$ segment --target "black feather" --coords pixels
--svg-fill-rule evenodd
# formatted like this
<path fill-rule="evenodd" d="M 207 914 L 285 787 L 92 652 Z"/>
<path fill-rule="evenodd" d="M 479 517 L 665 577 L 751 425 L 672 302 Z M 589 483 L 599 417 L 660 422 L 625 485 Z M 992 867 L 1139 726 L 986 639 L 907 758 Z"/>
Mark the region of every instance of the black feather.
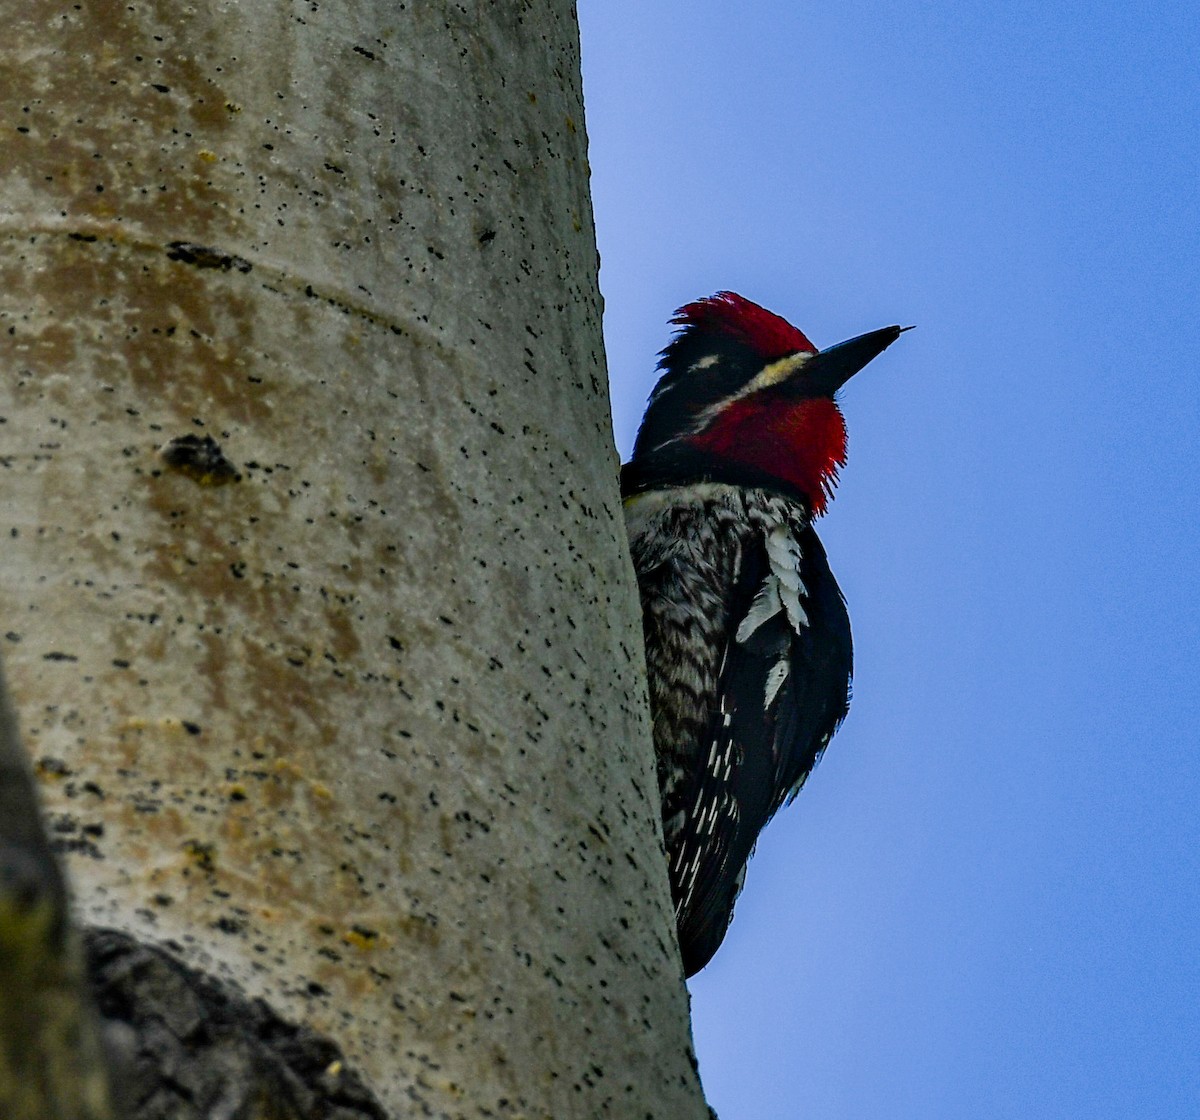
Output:
<path fill-rule="evenodd" d="M 760 626 L 746 642 L 729 642 L 719 680 L 717 705 L 706 738 L 733 762 L 728 773 L 706 760 L 692 782 L 694 809 L 687 814 L 676 852 L 669 852 L 671 866 L 697 867 L 694 884 L 676 883 L 677 923 L 686 976 L 706 966 L 725 936 L 746 867 L 760 832 L 779 807 L 803 784 L 847 711 L 852 667 L 852 639 L 844 601 L 816 533 L 808 526 L 798 535 L 808 625 L 794 631 L 784 610 Z M 761 543 L 745 555 L 732 599 L 741 618 L 769 573 L 765 547 Z M 769 706 L 764 703 L 769 675 L 781 655 L 789 660 L 787 678 Z M 715 807 L 719 819 L 715 827 L 705 828 L 706 816 Z M 737 813 L 728 813 L 728 804 L 737 805 Z M 723 726 L 726 711 L 731 715 L 728 727 Z"/>

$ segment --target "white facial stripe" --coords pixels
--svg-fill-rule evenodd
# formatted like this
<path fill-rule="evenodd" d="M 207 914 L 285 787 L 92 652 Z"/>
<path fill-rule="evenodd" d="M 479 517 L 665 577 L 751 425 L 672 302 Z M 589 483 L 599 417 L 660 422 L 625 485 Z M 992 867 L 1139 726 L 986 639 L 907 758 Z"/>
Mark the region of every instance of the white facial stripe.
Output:
<path fill-rule="evenodd" d="M 712 420 L 715 416 L 735 401 L 784 381 L 791 376 L 813 357 L 815 352 L 807 351 L 789 355 L 768 364 L 736 393 L 713 404 L 698 414 L 696 423 L 692 430 L 693 434 L 702 431 Z"/>
<path fill-rule="evenodd" d="M 777 360 L 764 367 L 748 384 L 741 392 L 739 396 L 773 385 L 788 378 L 813 356 L 812 352 L 799 352 Z"/>

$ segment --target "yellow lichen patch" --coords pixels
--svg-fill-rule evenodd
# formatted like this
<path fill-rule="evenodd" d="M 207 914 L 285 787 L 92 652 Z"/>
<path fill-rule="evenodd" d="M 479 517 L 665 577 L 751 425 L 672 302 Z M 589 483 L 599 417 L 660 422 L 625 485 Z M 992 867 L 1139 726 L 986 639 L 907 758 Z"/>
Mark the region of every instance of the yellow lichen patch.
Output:
<path fill-rule="evenodd" d="M 62 760 L 53 758 L 43 757 L 37 760 L 34 767 L 35 778 L 46 782 L 59 781 L 70 775 L 72 771 Z"/>
<path fill-rule="evenodd" d="M 210 472 L 195 473 L 189 474 L 185 469 L 179 473 L 188 474 L 196 483 L 202 486 L 222 486 L 237 480 L 226 473 Z"/>
<path fill-rule="evenodd" d="M 140 732 L 148 729 L 150 725 L 151 721 L 144 717 L 136 716 L 130 716 L 120 721 L 115 725 L 115 729 L 118 734 L 128 731 Z"/>
<path fill-rule="evenodd" d="M 198 726 L 193 722 L 174 715 L 167 715 L 156 718 L 141 716 L 130 716 L 118 721 L 113 727 L 118 735 L 131 731 L 139 733 L 154 729 L 175 734 L 182 732 L 192 735 L 198 734 Z"/>
<path fill-rule="evenodd" d="M 216 161 L 218 157 L 215 153 L 207 149 L 201 149 L 198 153 L 198 158 L 205 162 L 211 163 Z"/>
<path fill-rule="evenodd" d="M 440 944 L 441 936 L 436 924 L 436 920 L 432 920 L 428 917 L 412 913 L 397 916 L 395 925 L 398 930 L 414 941 L 430 947 Z"/>
<path fill-rule="evenodd" d="M 215 845 L 194 840 L 187 840 L 182 847 L 192 864 L 207 873 L 215 872 Z"/>
<path fill-rule="evenodd" d="M 277 776 L 291 778 L 300 781 L 304 781 L 304 777 L 303 772 L 299 765 L 287 759 L 277 758 L 272 765 L 272 769 Z"/>
<path fill-rule="evenodd" d="M 360 926 L 355 926 L 341 936 L 344 943 L 365 951 L 380 947 L 380 932 Z"/>

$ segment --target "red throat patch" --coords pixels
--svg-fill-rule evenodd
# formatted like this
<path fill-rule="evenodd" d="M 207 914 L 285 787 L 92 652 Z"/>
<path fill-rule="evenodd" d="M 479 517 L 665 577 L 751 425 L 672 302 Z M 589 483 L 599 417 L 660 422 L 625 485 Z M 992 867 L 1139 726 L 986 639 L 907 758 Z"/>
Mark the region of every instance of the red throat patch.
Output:
<path fill-rule="evenodd" d="M 733 402 L 713 425 L 689 439 L 692 444 L 710 454 L 759 470 L 796 488 L 808 498 L 813 516 L 823 515 L 836 484 L 838 468 L 846 462 L 847 435 L 844 420 L 836 403 L 831 398 L 819 397 L 795 401 L 765 400 L 760 393 Z"/>

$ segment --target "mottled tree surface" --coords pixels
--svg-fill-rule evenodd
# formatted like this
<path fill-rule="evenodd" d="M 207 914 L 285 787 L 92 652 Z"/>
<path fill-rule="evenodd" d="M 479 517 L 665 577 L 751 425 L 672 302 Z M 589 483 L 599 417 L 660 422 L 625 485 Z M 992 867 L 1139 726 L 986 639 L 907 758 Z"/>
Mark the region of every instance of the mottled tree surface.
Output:
<path fill-rule="evenodd" d="M 607 406 L 574 11 L 566 0 L 519 3 L 3 4 L 5 36 L 0 54 L 0 426 L 0 634 L 16 705 L 83 920 L 174 949 L 183 966 L 333 1041 L 389 1113 L 449 1116 L 703 1116 L 662 857 L 635 592 L 624 540 Z"/>

